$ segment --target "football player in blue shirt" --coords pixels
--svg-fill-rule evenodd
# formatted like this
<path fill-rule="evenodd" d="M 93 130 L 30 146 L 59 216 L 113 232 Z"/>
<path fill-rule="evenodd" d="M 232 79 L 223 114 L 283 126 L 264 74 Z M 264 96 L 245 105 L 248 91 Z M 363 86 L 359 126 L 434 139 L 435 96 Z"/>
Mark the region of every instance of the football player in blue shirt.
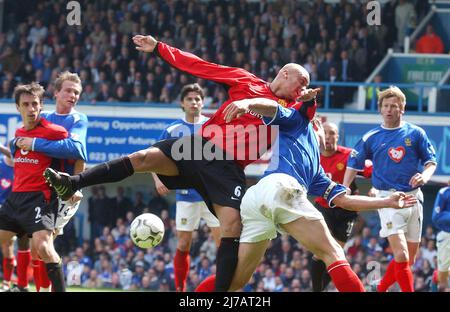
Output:
<path fill-rule="evenodd" d="M 416 199 L 398 192 L 385 199 L 376 199 L 364 196 L 346 195 L 346 187 L 330 180 L 325 174 L 321 166 L 318 139 L 324 140 L 323 128 L 317 120 L 313 124 L 320 134 L 317 138 L 311 122 L 296 109 L 283 107 L 273 100 L 257 99 L 237 101 L 224 111 L 225 119 L 229 120 L 248 111 L 264 116 L 264 120 L 267 125 L 278 125 L 279 129 L 278 146 L 274 148 L 271 162 L 262 179 L 255 185 L 249 188 L 243 198 L 241 206 L 241 215 L 243 227 L 241 235 L 238 264 L 230 290 L 240 289 L 247 283 L 264 254 L 271 239 L 276 237 L 277 231 L 289 234 L 326 263 L 328 272 L 339 291 L 364 291 L 363 285 L 346 260 L 342 247 L 335 240 L 328 229 L 322 215 L 307 198 L 307 194 L 322 196 L 326 199 L 331 207 L 339 206 L 349 210 L 362 210 L 375 209 L 390 205 L 398 208 L 412 205 Z"/>
<path fill-rule="evenodd" d="M 436 159 L 435 150 L 423 129 L 417 126 L 402 120 L 405 111 L 406 97 L 398 87 L 392 86 L 378 94 L 378 107 L 383 120 L 383 124 L 367 132 L 356 145 L 349 158 L 343 184 L 347 186 L 354 180 L 356 173 L 364 168 L 365 160 L 370 159 L 373 163 L 372 185 L 378 191 L 376 196 L 382 198 L 386 197 L 397 191 L 403 192 L 414 195 L 417 199 L 417 204 L 408 209 L 398 210 L 386 206 L 382 209 L 378 210 L 381 223 L 380 237 L 387 237 L 395 258 L 388 265 L 385 275 L 377 286 L 377 291 L 384 292 L 397 281 L 403 292 L 414 291 L 413 278 L 410 267 L 414 262 L 421 238 L 423 215 L 423 196 L 420 187 L 429 181 L 436 168 Z"/>
<path fill-rule="evenodd" d="M 436 238 L 438 255 L 437 256 L 437 265 L 438 273 L 439 291 L 444 292 L 448 286 L 448 281 L 450 266 L 450 180 L 448 186 L 441 189 L 439 191 L 436 198 L 433 211 L 432 218 L 433 225 L 440 231 Z"/>
<path fill-rule="evenodd" d="M 220 244 L 220 225 L 218 220 L 209 210 L 199 193 L 193 189 L 181 189 L 176 191 L 176 222 L 177 236 L 178 240 L 176 253 L 174 257 L 174 268 L 176 291 L 181 292 L 186 291 L 186 281 L 190 265 L 190 260 L 189 253 L 192 241 L 192 232 L 199 228 L 200 219 L 203 218 L 211 231 L 217 246 Z M 185 117 L 174 122 L 166 128 L 160 136 L 159 140 L 187 136 L 197 132 L 208 119 L 201 114 L 203 105 L 204 93 L 202 88 L 196 83 L 184 86 L 181 91 L 180 98 L 182 108 L 185 114 Z M 169 191 L 154 172 L 152 173 L 155 183 L 156 190 L 161 196 L 166 195 Z"/>

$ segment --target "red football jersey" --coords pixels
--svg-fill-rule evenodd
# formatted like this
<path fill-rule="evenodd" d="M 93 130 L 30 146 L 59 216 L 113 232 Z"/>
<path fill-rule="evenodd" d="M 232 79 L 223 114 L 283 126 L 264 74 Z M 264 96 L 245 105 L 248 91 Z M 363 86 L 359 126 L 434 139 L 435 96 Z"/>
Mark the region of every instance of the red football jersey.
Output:
<path fill-rule="evenodd" d="M 50 191 L 50 187 L 46 182 L 43 176 L 44 170 L 51 165 L 53 158 L 46 155 L 45 154 L 32 151 L 25 151 L 20 149 L 16 149 L 14 155 L 14 169 L 13 192 Z M 41 117 L 40 121 L 36 127 L 28 131 L 24 128 L 17 129 L 15 135 L 17 137 L 30 137 L 43 138 L 49 140 L 60 140 L 68 137 L 68 133 L 65 128 L 51 123 Z"/>
<path fill-rule="evenodd" d="M 338 145 L 336 153 L 331 156 L 323 156 L 321 153 L 320 159 L 320 163 L 328 177 L 333 181 L 342 184 L 347 166 L 347 162 L 352 149 L 342 146 Z M 363 172 L 357 174 L 361 175 L 366 178 L 370 178 L 372 171 L 372 163 L 367 161 Z M 322 207 L 329 208 L 327 201 L 323 197 L 318 197 L 314 200 L 322 206 Z"/>
<path fill-rule="evenodd" d="M 344 177 L 347 165 L 347 161 L 352 149 L 342 146 L 338 145 L 336 153 L 331 156 L 327 157 L 321 154 L 320 159 L 320 163 L 328 177 L 333 181 L 342 184 Z M 329 208 L 327 201 L 321 197 L 317 197 L 315 201 L 323 207 Z"/>
<path fill-rule="evenodd" d="M 228 99 L 201 128 L 201 135 L 219 146 L 243 168 L 249 164 L 257 160 L 269 149 L 276 138 L 276 133 L 272 133 L 271 126 L 265 126 L 260 115 L 250 112 L 226 124 L 222 111 L 233 101 L 260 97 L 273 100 L 285 107 L 292 107 L 299 108 L 303 102 L 291 101 L 276 97 L 269 87 L 268 83 L 243 69 L 215 64 L 205 61 L 191 53 L 185 52 L 158 41 L 157 50 L 158 55 L 175 68 L 203 79 L 209 80 L 224 85 L 228 92 Z M 310 114 L 314 114 L 311 109 L 307 114 L 311 119 Z"/>

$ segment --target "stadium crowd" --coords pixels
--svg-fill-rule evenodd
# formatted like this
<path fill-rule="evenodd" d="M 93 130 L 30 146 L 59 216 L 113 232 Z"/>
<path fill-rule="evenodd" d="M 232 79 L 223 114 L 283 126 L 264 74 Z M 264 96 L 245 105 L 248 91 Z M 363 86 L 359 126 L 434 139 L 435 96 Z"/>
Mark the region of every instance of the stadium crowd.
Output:
<path fill-rule="evenodd" d="M 81 25 L 67 25 L 65 1 L 40 1 L 24 0 L 19 2 L 9 1 L 5 4 L 4 31 L 0 33 L 0 98 L 10 98 L 15 84 L 37 81 L 47 88 L 47 98 L 52 98 L 53 87 L 50 83 L 59 72 L 67 69 L 80 75 L 84 89 L 81 101 L 92 103 L 103 101 L 173 103 L 177 97 L 182 86 L 193 81 L 191 77 L 172 69 L 160 59 L 151 54 L 139 53 L 132 47 L 131 36 L 141 33 L 153 33 L 160 40 L 213 62 L 245 68 L 266 80 L 271 80 L 283 64 L 293 62 L 301 64 L 310 72 L 312 81 L 363 81 L 379 62 L 388 48 L 401 46 L 404 35 L 414 29 L 416 20 L 424 16 L 429 9 L 426 1 L 389 1 L 382 8 L 383 21 L 380 26 L 368 27 L 365 19 L 368 12 L 366 6 L 361 1 L 351 2 L 343 0 L 336 4 L 329 4 L 322 0 L 314 1 L 248 1 L 243 0 L 223 1 L 169 1 L 145 0 L 121 1 L 117 0 L 79 1 L 82 9 Z M 199 81 L 206 92 L 205 107 L 214 108 L 220 106 L 226 98 L 226 91 L 211 82 Z M 341 107 L 348 99 L 348 93 L 337 90 L 333 96 L 334 107 Z"/>
<path fill-rule="evenodd" d="M 195 80 L 206 90 L 205 104 L 206 108 L 217 108 L 226 98 L 226 91 L 215 84 L 194 78 L 172 69 L 151 53 L 139 53 L 133 49 L 132 36 L 139 33 L 154 33 L 161 40 L 210 61 L 244 68 L 269 81 L 273 78 L 283 64 L 293 62 L 301 64 L 310 72 L 312 81 L 363 81 L 379 62 L 388 48 L 401 46 L 401 34 L 413 30 L 414 24 L 401 22 L 405 0 L 391 1 L 383 6 L 383 22 L 381 26 L 368 27 L 362 19 L 367 16 L 366 7 L 359 1 L 353 3 L 343 0 L 335 5 L 327 4 L 323 0 L 303 2 L 293 0 L 268 2 L 226 1 L 123 1 L 115 0 L 79 1 L 83 9 L 81 26 L 69 26 L 66 21 L 65 1 L 40 1 L 24 0 L 19 2 L 8 1 L 5 7 L 4 32 L 0 32 L 0 98 L 11 98 L 14 87 L 19 83 L 40 82 L 46 89 L 47 98 L 53 98 L 54 87 L 51 83 L 62 70 L 69 70 L 79 74 L 83 83 L 82 101 L 91 103 L 102 102 L 119 102 L 174 103 L 182 86 Z M 54 243 L 62 255 L 68 284 L 92 288 L 174 291 L 173 257 L 176 249 L 176 239 L 174 215 L 165 199 L 154 194 L 150 202 L 144 202 L 144 194 L 137 192 L 133 200 L 125 195 L 125 190 L 118 188 L 116 197 L 108 198 L 103 187 L 92 187 L 89 201 L 89 217 L 91 237 L 80 244 L 75 236 L 74 219 L 65 229 L 65 234 Z M 312 254 L 291 238 L 280 236 L 273 241 L 266 255 L 244 291 L 312 291 L 311 278 L 309 271 Z M 377 224 L 370 224 L 360 217 L 353 236 L 346 246 L 346 255 L 353 269 L 368 288 L 371 260 L 384 266 L 393 258 L 386 239 L 378 239 Z M 191 250 L 191 268 L 188 278 L 187 290 L 192 291 L 206 277 L 215 271 L 216 246 L 208 227 L 202 226 L 200 230 L 194 232 Z M 164 241 L 155 248 L 144 250 L 136 248 L 129 237 L 129 226 L 134 217 L 142 212 L 151 212 L 159 215 L 166 225 Z M 421 242 L 421 247 L 414 269 L 415 291 L 430 291 L 433 286 L 433 272 L 436 266 L 435 234 L 429 226 Z M 415 1 L 414 13 L 419 18 L 427 13 L 426 1 Z M 347 100 L 334 93 L 336 107 Z"/>

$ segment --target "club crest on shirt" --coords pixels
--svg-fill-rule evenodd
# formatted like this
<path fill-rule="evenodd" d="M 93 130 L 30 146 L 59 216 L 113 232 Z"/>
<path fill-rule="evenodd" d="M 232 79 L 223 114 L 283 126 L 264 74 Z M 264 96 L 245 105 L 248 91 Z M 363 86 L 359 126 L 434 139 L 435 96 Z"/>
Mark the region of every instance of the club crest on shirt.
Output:
<path fill-rule="evenodd" d="M 389 230 L 393 228 L 393 226 L 392 222 L 387 222 L 386 224 L 388 230 L 389 228 Z"/>
<path fill-rule="evenodd" d="M 402 160 L 406 153 L 406 151 L 404 147 L 402 146 L 398 146 L 400 147 L 392 148 L 394 147 L 389 148 L 388 153 L 389 157 L 394 161 L 397 163 L 398 163 Z"/>
<path fill-rule="evenodd" d="M 10 187 L 11 185 L 11 181 L 6 179 L 1 179 L 1 180 L 0 184 L 3 189 L 6 189 Z"/>
<path fill-rule="evenodd" d="M 181 221 L 182 224 L 185 225 L 187 224 L 187 218 L 182 218 Z"/>
<path fill-rule="evenodd" d="M 337 170 L 342 171 L 345 167 L 345 166 L 342 162 L 338 162 L 336 166 Z"/>
<path fill-rule="evenodd" d="M 277 101 L 279 105 L 281 105 L 283 107 L 287 107 L 287 103 L 288 104 L 286 100 L 281 99 L 277 99 L 279 100 Z"/>
<path fill-rule="evenodd" d="M 412 143 L 410 138 L 406 138 L 405 141 L 405 145 L 408 146 L 412 146 Z"/>

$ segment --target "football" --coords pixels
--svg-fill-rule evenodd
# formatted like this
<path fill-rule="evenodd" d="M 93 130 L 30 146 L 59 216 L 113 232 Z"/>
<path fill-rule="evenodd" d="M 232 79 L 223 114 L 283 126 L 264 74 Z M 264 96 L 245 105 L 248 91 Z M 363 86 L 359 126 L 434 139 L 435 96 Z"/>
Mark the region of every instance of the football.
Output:
<path fill-rule="evenodd" d="M 153 214 L 149 213 L 145 213 L 136 217 L 131 224 L 130 229 L 130 236 L 135 245 L 139 247 L 144 249 L 154 247 L 158 245 L 162 241 L 164 234 L 165 230 L 163 222 L 159 217 Z"/>

